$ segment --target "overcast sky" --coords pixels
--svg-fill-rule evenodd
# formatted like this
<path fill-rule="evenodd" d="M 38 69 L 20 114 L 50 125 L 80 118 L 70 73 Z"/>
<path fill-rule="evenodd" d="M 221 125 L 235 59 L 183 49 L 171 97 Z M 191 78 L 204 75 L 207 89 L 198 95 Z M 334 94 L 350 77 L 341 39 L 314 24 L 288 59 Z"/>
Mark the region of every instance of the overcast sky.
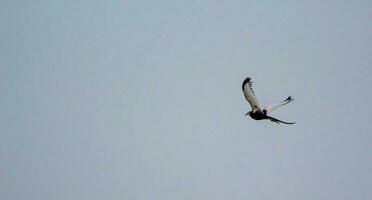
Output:
<path fill-rule="evenodd" d="M 268 199 L 287 200 L 372 199 L 372 160 L 371 156 L 372 126 L 372 5 L 371 1 L 336 1 L 332 3 L 321 1 L 160 1 L 5 1 L 0 4 L 0 199 L 25 200 L 124 200 L 203 200 Z M 241 92 L 241 82 L 248 76 L 252 77 L 254 89 L 261 105 L 276 103 L 291 94 L 296 100 L 272 115 L 286 121 L 296 121 L 296 125 L 280 125 L 267 121 L 255 121 L 243 115 L 250 109 Z"/>

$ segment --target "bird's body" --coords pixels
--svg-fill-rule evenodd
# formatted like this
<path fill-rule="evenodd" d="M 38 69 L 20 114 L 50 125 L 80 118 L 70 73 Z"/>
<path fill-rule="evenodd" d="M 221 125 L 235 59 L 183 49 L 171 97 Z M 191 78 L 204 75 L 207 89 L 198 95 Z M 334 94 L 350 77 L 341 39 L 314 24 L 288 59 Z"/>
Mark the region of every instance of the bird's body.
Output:
<path fill-rule="evenodd" d="M 250 111 L 249 113 L 248 113 L 251 118 L 257 120 L 261 120 L 268 119 L 267 115 L 265 114 L 264 113 L 264 112 L 257 111 L 255 112 Z"/>
<path fill-rule="evenodd" d="M 252 84 L 250 76 L 243 81 L 242 88 L 245 97 L 251 106 L 252 110 L 246 113 L 246 115 L 248 115 L 253 119 L 258 120 L 262 120 L 267 119 L 273 122 L 280 123 L 290 124 L 294 124 L 296 122 L 287 122 L 279 120 L 267 115 L 270 113 L 274 110 L 289 103 L 294 100 L 291 96 L 290 96 L 282 102 L 268 106 L 267 106 L 262 109 L 261 108 L 257 100 L 255 93 L 252 88 Z"/>

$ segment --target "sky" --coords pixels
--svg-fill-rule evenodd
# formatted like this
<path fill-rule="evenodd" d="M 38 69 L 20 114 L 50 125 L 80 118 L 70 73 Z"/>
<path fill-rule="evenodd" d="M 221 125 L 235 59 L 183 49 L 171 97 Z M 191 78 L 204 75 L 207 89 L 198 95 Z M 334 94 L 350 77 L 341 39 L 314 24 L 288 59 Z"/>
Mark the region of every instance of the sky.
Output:
<path fill-rule="evenodd" d="M 243 199 L 308 200 L 312 199 L 365 200 L 372 198 L 372 159 L 371 155 L 372 127 L 372 56 L 372 1 L 156 1 L 53 1 L 15 1 L 5 0 L 0 3 L 0 199 L 59 200 L 65 199 L 78 200 L 122 199 L 135 200 Z M 280 125 L 267 121 L 255 121 L 244 115 L 250 108 L 241 91 L 241 83 L 247 76 L 252 77 L 254 90 L 261 105 L 276 103 L 292 95 L 296 100 L 271 115 L 285 121 L 296 121 L 295 125 Z"/>

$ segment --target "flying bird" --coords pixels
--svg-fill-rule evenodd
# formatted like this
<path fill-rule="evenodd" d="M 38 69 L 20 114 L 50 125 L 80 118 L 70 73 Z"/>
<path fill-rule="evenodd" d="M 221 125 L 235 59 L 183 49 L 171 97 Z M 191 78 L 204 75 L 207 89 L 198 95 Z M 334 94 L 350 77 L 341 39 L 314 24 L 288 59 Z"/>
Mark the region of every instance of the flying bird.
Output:
<path fill-rule="evenodd" d="M 293 101 L 294 99 L 290 96 L 282 102 L 267 106 L 263 108 L 261 108 L 257 100 L 255 93 L 252 88 L 252 82 L 250 77 L 248 77 L 243 81 L 242 86 L 242 88 L 245 98 L 249 103 L 250 105 L 252 110 L 246 113 L 245 115 L 249 115 L 252 118 L 256 120 L 262 120 L 267 119 L 273 122 L 280 123 L 289 124 L 293 124 L 296 122 L 285 122 L 267 115 L 273 112 L 274 110 L 287 104 Z"/>

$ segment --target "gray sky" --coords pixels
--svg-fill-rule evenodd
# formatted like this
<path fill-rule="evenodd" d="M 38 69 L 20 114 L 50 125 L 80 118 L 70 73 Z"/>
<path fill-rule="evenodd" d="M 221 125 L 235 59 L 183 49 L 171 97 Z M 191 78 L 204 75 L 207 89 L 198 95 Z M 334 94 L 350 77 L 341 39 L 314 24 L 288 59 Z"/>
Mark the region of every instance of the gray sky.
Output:
<path fill-rule="evenodd" d="M 215 199 L 272 199 L 285 200 L 372 199 L 371 157 L 372 125 L 372 56 L 372 3 L 367 1 L 339 1 L 333 4 L 322 1 L 251 2 L 243 1 L 75 1 L 1 1 L 0 6 L 0 161 L 0 199 L 60 200 L 125 199 L 136 200 L 155 199 L 164 200 Z M 253 77 L 255 90 L 262 105 L 278 102 L 291 94 L 297 100 L 272 115 L 282 120 L 296 121 L 295 126 L 279 125 L 266 121 L 255 121 L 243 115 L 250 109 L 241 92 L 241 83 L 247 75 Z"/>

